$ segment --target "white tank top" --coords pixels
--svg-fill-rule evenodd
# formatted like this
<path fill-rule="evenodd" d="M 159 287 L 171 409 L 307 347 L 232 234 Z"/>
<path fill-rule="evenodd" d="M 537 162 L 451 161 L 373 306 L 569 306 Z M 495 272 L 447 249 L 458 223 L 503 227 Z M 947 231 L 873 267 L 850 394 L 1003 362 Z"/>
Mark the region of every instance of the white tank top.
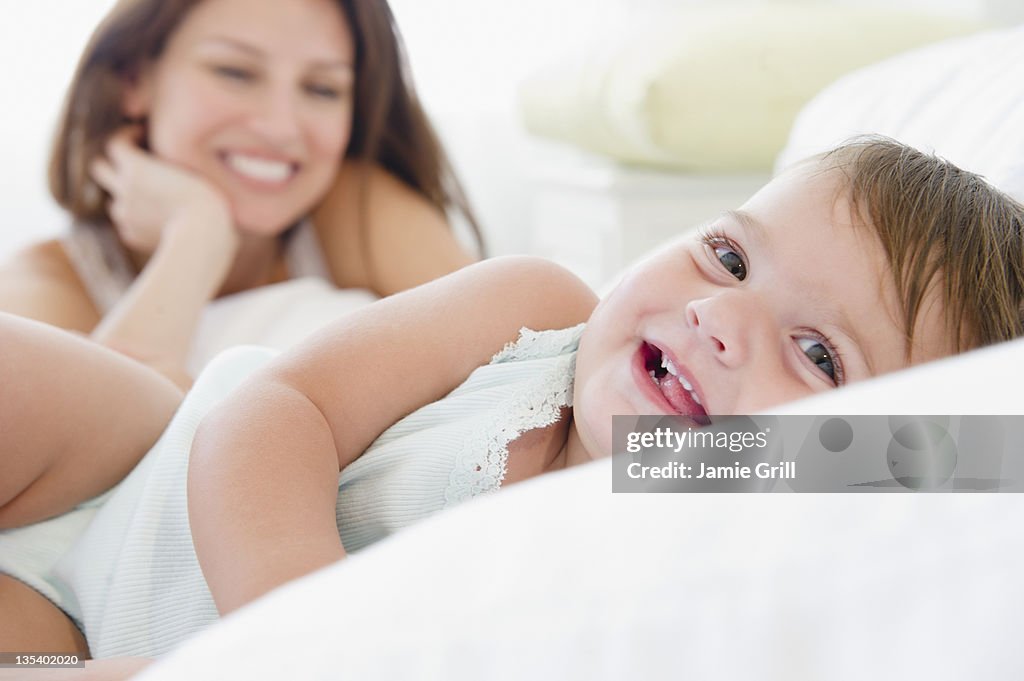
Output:
<path fill-rule="evenodd" d="M 277 349 L 287 349 L 326 323 L 375 300 L 377 295 L 362 289 L 338 289 L 333 283 L 312 222 L 303 221 L 288 241 L 284 255 L 289 277 L 287 281 L 246 290 L 211 301 L 201 315 L 186 362 L 186 370 L 195 378 L 212 358 L 225 349 L 240 344 L 257 344 Z M 126 294 L 136 275 L 112 228 L 88 224 L 76 224 L 63 244 L 67 256 L 98 310 L 104 315 Z"/>
<path fill-rule="evenodd" d="M 104 316 L 127 291 L 137 276 L 113 228 L 89 223 L 75 223 L 70 234 L 62 242 L 67 257 L 98 311 Z M 323 257 L 317 237 L 311 222 L 303 221 L 288 241 L 285 253 L 286 266 L 289 278 L 299 278 L 311 276 L 331 280 L 328 266 Z"/>

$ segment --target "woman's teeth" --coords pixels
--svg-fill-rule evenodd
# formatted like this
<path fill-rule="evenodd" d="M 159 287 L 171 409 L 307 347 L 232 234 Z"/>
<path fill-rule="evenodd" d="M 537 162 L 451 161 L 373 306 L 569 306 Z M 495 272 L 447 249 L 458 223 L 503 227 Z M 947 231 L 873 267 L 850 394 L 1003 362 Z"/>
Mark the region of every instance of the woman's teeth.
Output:
<path fill-rule="evenodd" d="M 679 375 L 677 367 L 674 364 L 667 356 L 663 355 L 661 366 L 670 374 L 678 379 L 682 387 L 686 389 L 693 400 L 696 404 L 701 405 L 700 399 L 693 389 L 692 385 L 683 377 Z M 654 369 L 649 372 L 653 380 L 658 381 Z"/>
<path fill-rule="evenodd" d="M 226 158 L 228 165 L 238 173 L 251 179 L 264 182 L 281 182 L 289 178 L 294 170 L 291 163 L 270 160 L 235 154 L 228 154 Z"/>

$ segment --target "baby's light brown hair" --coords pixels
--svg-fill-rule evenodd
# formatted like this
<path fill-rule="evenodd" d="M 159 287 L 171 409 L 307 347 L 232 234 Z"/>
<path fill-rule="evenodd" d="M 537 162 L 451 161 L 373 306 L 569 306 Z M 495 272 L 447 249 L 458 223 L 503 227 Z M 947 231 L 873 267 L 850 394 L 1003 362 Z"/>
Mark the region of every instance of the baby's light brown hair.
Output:
<path fill-rule="evenodd" d="M 914 326 L 929 286 L 938 287 L 945 305 L 947 326 L 956 352 L 1024 336 L 1024 205 L 984 181 L 981 176 L 964 170 L 942 158 L 922 152 L 888 138 L 871 136 L 856 138 L 816 158 L 824 171 L 838 170 L 845 178 L 842 188 L 850 200 L 856 220 L 872 226 L 882 242 L 900 297 L 909 358 Z"/>

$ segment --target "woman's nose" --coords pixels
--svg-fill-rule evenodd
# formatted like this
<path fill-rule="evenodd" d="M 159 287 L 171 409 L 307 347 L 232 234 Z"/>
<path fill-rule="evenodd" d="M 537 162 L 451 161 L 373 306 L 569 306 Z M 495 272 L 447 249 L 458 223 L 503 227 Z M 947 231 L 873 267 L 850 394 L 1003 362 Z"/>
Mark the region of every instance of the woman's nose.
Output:
<path fill-rule="evenodd" d="M 708 344 L 713 355 L 726 366 L 739 367 L 749 361 L 761 338 L 765 338 L 771 333 L 772 325 L 769 309 L 765 301 L 755 294 L 744 291 L 728 291 L 709 297 L 691 301 L 687 304 L 685 313 L 688 327 L 694 330 L 703 343 Z"/>
<path fill-rule="evenodd" d="M 259 107 L 252 119 L 252 125 L 256 132 L 268 141 L 278 145 L 286 145 L 293 142 L 301 136 L 300 118 L 294 96 L 282 88 L 276 88 L 267 92 L 259 103 Z"/>

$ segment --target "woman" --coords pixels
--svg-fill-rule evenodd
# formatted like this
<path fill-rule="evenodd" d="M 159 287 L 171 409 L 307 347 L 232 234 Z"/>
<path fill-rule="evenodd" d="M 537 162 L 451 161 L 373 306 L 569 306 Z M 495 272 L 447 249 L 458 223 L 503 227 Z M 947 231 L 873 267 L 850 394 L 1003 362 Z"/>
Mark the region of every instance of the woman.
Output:
<path fill-rule="evenodd" d="M 339 287 L 367 288 L 381 297 L 427 281 L 473 261 L 448 228 L 445 212 L 451 206 L 466 216 L 479 241 L 479 233 L 444 154 L 414 95 L 389 7 L 376 0 L 312 0 L 251 3 L 242 0 L 122 0 L 98 27 L 73 78 L 50 163 L 51 194 L 75 219 L 71 237 L 33 245 L 0 270 L 0 309 L 89 335 L 98 342 L 144 362 L 183 386 L 192 382 L 186 367 L 200 317 L 210 300 L 307 274 L 321 273 Z"/>

